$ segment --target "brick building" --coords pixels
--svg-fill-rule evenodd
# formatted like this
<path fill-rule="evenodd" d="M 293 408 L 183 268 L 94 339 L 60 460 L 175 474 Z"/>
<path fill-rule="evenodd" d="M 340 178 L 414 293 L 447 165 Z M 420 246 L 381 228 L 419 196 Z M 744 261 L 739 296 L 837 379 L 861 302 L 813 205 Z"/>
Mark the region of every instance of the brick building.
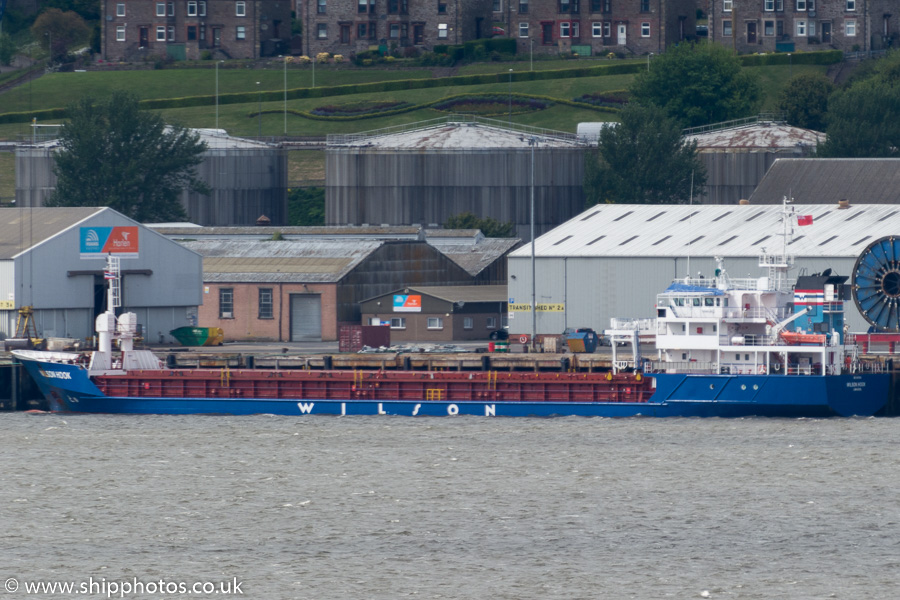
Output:
<path fill-rule="evenodd" d="M 325 52 L 347 56 L 381 46 L 386 49 L 414 47 L 423 50 L 430 50 L 437 44 L 457 44 L 491 35 L 492 0 L 300 0 L 298 16 L 303 22 L 303 53 L 310 56 Z"/>
<path fill-rule="evenodd" d="M 603 55 L 613 52 L 639 55 L 662 52 L 666 47 L 694 36 L 696 31 L 696 14 L 697 2 L 693 0 L 493 0 L 494 20 L 506 24 L 507 33 L 518 40 L 518 52 L 522 54 L 532 52 L 539 53 L 576 52 L 580 55 Z"/>
<path fill-rule="evenodd" d="M 858 50 L 867 51 L 890 47 L 898 38 L 898 15 L 896 0 L 709 0 L 707 12 L 709 20 L 709 38 L 727 46 L 735 48 L 739 53 L 838 49 L 846 51 Z"/>
<path fill-rule="evenodd" d="M 102 57 L 109 61 L 125 60 L 132 61 L 152 56 L 165 56 L 180 60 L 199 60 L 205 51 L 209 51 L 213 58 L 252 58 L 275 55 L 286 52 L 291 32 L 291 1 L 285 0 L 104 0 L 102 24 Z"/>

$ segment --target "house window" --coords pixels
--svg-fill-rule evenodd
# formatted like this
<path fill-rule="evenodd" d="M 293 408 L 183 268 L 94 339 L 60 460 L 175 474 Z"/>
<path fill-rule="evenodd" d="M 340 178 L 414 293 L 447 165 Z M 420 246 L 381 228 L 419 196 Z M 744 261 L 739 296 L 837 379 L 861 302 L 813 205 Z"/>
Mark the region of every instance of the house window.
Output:
<path fill-rule="evenodd" d="M 443 318 L 437 317 L 429 317 L 427 320 L 427 329 L 431 330 L 438 329 L 443 329 Z"/>
<path fill-rule="evenodd" d="M 116 33 L 116 41 L 121 42 L 126 41 L 126 34 L 125 30 L 126 30 L 125 26 L 117 26 Z"/>
<path fill-rule="evenodd" d="M 273 319 L 273 288 L 259 288 L 259 296 L 258 319 Z"/>
<path fill-rule="evenodd" d="M 368 23 L 362 23 L 358 24 L 357 29 L 357 39 L 367 39 L 371 40 L 376 39 L 376 25 L 373 21 Z"/>
<path fill-rule="evenodd" d="M 765 0 L 764 5 L 764 10 L 767 11 L 774 11 L 775 7 L 774 4 L 774 0 Z"/>
<path fill-rule="evenodd" d="M 650 37 L 650 23 L 648 22 L 642 22 L 641 25 L 641 36 L 644 37 Z"/>
<path fill-rule="evenodd" d="M 497 328 L 496 323 L 496 317 L 487 317 L 486 322 L 486 328 L 489 329 L 495 329 Z"/>
<path fill-rule="evenodd" d="M 640 11 L 643 12 L 650 12 L 650 0 L 641 0 L 640 5 Z"/>
<path fill-rule="evenodd" d="M 846 11 L 855 11 L 856 9 L 856 0 L 846 0 Z"/>
<path fill-rule="evenodd" d="M 607 38 L 611 37 L 611 24 L 608 20 L 603 23 L 603 37 Z"/>
<path fill-rule="evenodd" d="M 570 38 L 570 28 L 571 24 L 567 20 L 559 23 L 559 36 L 562 38 Z"/>
<path fill-rule="evenodd" d="M 732 20 L 722 20 L 723 33 L 723 37 L 732 37 Z"/>
<path fill-rule="evenodd" d="M 235 16 L 242 17 L 246 16 L 246 2 L 240 1 L 235 2 Z"/>
<path fill-rule="evenodd" d="M 807 10 L 806 1 L 807 0 L 796 0 L 796 11 L 798 12 L 802 12 Z"/>
<path fill-rule="evenodd" d="M 602 22 L 592 22 L 592 37 L 597 38 L 603 37 L 603 32 Z"/>
<path fill-rule="evenodd" d="M 723 11 L 726 12 L 732 12 L 733 8 L 733 0 L 723 0 Z"/>
<path fill-rule="evenodd" d="M 317 0 L 317 14 L 326 14 L 327 0 Z"/>
<path fill-rule="evenodd" d="M 198 12 L 198 6 L 196 1 L 192 0 L 187 3 L 187 16 L 197 16 Z"/>
<path fill-rule="evenodd" d="M 199 16 L 206 16 L 207 12 L 206 10 L 207 4 L 205 0 L 200 0 L 199 3 Z"/>
<path fill-rule="evenodd" d="M 175 16 L 175 11 L 174 2 L 168 2 L 167 7 L 168 12 L 168 16 Z"/>
<path fill-rule="evenodd" d="M 775 10 L 779 12 L 783 12 L 784 10 L 784 0 L 775 0 Z"/>
<path fill-rule="evenodd" d="M 856 20 L 846 20 L 845 23 L 845 35 L 848 37 L 852 37 L 856 36 Z"/>
<path fill-rule="evenodd" d="M 598 13 L 602 11 L 602 0 L 591 0 L 590 5 L 590 9 L 591 13 Z"/>
<path fill-rule="evenodd" d="M 165 15 L 165 3 L 159 2 L 157 3 L 156 4 L 156 16 L 159 17 L 164 17 Z"/>
<path fill-rule="evenodd" d="M 233 288 L 219 288 L 219 319 L 229 319 L 233 318 Z"/>
<path fill-rule="evenodd" d="M 165 41 L 166 37 L 166 30 L 165 26 L 157 26 L 156 29 L 156 41 Z"/>
<path fill-rule="evenodd" d="M 610 13 L 611 11 L 611 1 L 613 0 L 602 0 L 603 4 L 602 5 L 602 12 L 605 13 Z"/>
<path fill-rule="evenodd" d="M 812 20 L 811 20 L 809 21 L 808 22 L 808 33 L 807 31 L 808 36 L 813 37 L 816 35 L 816 22 Z"/>
<path fill-rule="evenodd" d="M 577 21 L 573 21 L 571 25 L 571 34 L 573 38 L 579 38 L 580 36 L 580 23 Z"/>
<path fill-rule="evenodd" d="M 529 7 L 529 0 L 519 0 L 518 9 L 519 14 L 526 14 L 530 11 L 528 11 Z"/>
<path fill-rule="evenodd" d="M 327 24 L 323 23 L 319 23 L 317 26 L 317 39 L 327 39 Z"/>
<path fill-rule="evenodd" d="M 236 40 L 241 41 L 246 39 L 246 30 L 245 26 L 236 26 Z"/>
<path fill-rule="evenodd" d="M 807 35 L 807 31 L 806 26 L 807 22 L 804 20 L 798 20 L 795 22 L 796 28 L 796 35 L 799 37 L 804 37 Z"/>
<path fill-rule="evenodd" d="M 390 323 L 390 329 L 406 329 L 406 319 L 402 317 L 392 317 Z"/>
<path fill-rule="evenodd" d="M 197 41 L 197 25 L 189 25 L 187 28 L 187 41 Z"/>
<path fill-rule="evenodd" d="M 465 317 L 463 320 L 463 329 L 466 330 L 470 330 L 474 329 L 474 319 L 470 317 Z"/>
<path fill-rule="evenodd" d="M 519 22 L 519 37 L 525 38 L 529 37 L 529 22 Z"/>
<path fill-rule="evenodd" d="M 448 24 L 438 24 L 438 39 L 448 39 Z"/>
<path fill-rule="evenodd" d="M 768 36 L 770 37 L 775 35 L 775 22 L 770 20 L 765 20 L 763 29 L 764 31 L 764 36 Z"/>
<path fill-rule="evenodd" d="M 558 13 L 570 13 L 571 7 L 570 0 L 558 0 Z"/>
<path fill-rule="evenodd" d="M 389 32 L 390 30 L 389 37 L 392 39 L 399 39 L 400 35 L 400 25 L 396 23 L 392 23 L 389 27 Z"/>
<path fill-rule="evenodd" d="M 446 14 L 447 12 L 447 4 L 446 0 L 438 0 L 438 14 Z"/>
<path fill-rule="evenodd" d="M 125 4 L 123 3 L 117 3 L 116 8 L 116 16 L 119 17 L 125 17 L 126 15 Z"/>
<path fill-rule="evenodd" d="M 168 41 L 175 41 L 175 27 L 173 26 L 168 26 L 167 30 L 168 38 L 167 36 Z"/>

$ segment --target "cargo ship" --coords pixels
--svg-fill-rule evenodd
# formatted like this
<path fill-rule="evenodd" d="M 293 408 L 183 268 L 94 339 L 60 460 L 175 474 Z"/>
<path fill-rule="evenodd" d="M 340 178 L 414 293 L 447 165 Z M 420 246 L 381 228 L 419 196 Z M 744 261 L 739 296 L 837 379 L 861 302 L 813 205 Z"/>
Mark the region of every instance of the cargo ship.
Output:
<path fill-rule="evenodd" d="M 118 258 L 109 256 L 107 270 L 111 275 L 106 312 L 97 317 L 98 351 L 79 353 L 16 350 L 12 352 L 35 380 L 53 412 L 86 413 L 185 414 L 366 415 L 528 417 L 575 416 L 620 417 L 801 417 L 868 416 L 877 414 L 888 402 L 890 376 L 881 362 L 863 360 L 843 323 L 847 278 L 827 272 L 799 277 L 792 287 L 786 278 L 794 259 L 783 252 L 779 255 L 761 254 L 759 264 L 766 274 L 758 278 L 731 279 L 721 258 L 713 278 L 680 278 L 658 295 L 655 322 L 656 357 L 642 358 L 639 328 L 608 329 L 613 356 L 609 372 L 549 372 L 337 370 L 167 368 L 150 350 L 133 348 L 138 324 L 132 312 L 116 317 Z M 621 361 L 617 342 L 628 342 L 632 351 Z M 786 209 L 784 215 L 786 249 L 792 214 Z"/>

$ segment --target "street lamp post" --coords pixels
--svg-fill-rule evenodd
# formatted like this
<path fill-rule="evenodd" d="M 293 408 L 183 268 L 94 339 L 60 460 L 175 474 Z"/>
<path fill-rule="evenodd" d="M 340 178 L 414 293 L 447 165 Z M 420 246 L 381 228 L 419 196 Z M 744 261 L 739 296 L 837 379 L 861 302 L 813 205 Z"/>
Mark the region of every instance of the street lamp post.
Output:
<path fill-rule="evenodd" d="M 314 55 L 312 58 L 312 88 L 315 88 L 315 72 L 316 58 Z"/>
<path fill-rule="evenodd" d="M 530 207 L 530 225 L 531 247 L 531 277 L 532 287 L 531 310 L 532 323 L 531 330 L 531 342 L 532 352 L 535 348 L 536 324 L 536 280 L 535 257 L 535 147 L 537 143 L 537 138 L 533 136 L 528 140 L 531 147 L 531 174 Z"/>
<path fill-rule="evenodd" d="M 256 82 L 258 93 L 258 137 L 261 138 L 261 93 L 260 82 L 258 81 Z"/>
<path fill-rule="evenodd" d="M 530 40 L 530 70 L 533 71 L 533 52 L 534 40 L 532 37 Z"/>
<path fill-rule="evenodd" d="M 287 135 L 287 56 L 282 57 L 284 65 L 284 135 Z"/>
<path fill-rule="evenodd" d="M 649 73 L 650 67 L 650 62 L 653 55 L 653 51 L 648 54 L 647 61 L 647 70 Z"/>
<path fill-rule="evenodd" d="M 511 84 L 513 69 L 509 68 L 509 89 L 508 93 L 509 97 L 508 106 L 508 121 L 511 126 Z"/>
<path fill-rule="evenodd" d="M 789 59 L 789 79 L 793 78 L 792 77 L 792 55 L 793 54 L 789 53 L 787 55 Z"/>
<path fill-rule="evenodd" d="M 218 74 L 219 64 L 224 61 L 218 60 L 215 64 L 215 85 L 216 89 L 215 110 L 215 128 L 218 129 L 219 127 L 219 78 Z"/>

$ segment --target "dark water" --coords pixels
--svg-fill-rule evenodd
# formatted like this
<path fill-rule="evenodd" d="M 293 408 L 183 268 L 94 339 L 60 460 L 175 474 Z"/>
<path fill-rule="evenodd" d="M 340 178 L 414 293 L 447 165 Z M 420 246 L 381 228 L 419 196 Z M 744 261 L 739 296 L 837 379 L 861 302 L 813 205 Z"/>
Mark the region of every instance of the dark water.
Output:
<path fill-rule="evenodd" d="M 463 599 L 676 598 L 745 598 L 749 599 L 898 598 L 900 588 L 900 421 L 894 419 L 774 420 L 531 419 L 348 417 L 344 418 L 71 416 L 8 414 L 0 416 L 4 460 L 0 480 L 0 597 L 73 597 L 65 595 L 21 593 L 24 581 L 117 581 L 214 582 L 238 580 L 244 597 L 272 599 L 441 598 Z M 11 576 L 21 585 L 18 593 L 4 593 L 2 585 Z M 128 597 L 201 597 L 175 594 L 124 594 Z"/>

